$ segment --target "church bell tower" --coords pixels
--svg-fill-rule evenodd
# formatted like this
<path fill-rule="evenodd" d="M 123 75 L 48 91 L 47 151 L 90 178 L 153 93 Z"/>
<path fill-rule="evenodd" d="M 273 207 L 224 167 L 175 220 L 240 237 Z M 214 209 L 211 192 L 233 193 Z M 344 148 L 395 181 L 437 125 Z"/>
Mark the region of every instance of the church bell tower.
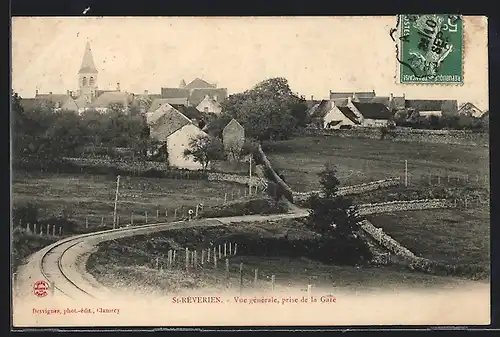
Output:
<path fill-rule="evenodd" d="M 80 69 L 78 73 L 79 89 L 80 96 L 84 96 L 89 104 L 95 96 L 95 92 L 97 88 L 97 78 L 98 72 L 95 66 L 89 42 L 87 42 L 84 53 L 82 63 Z"/>

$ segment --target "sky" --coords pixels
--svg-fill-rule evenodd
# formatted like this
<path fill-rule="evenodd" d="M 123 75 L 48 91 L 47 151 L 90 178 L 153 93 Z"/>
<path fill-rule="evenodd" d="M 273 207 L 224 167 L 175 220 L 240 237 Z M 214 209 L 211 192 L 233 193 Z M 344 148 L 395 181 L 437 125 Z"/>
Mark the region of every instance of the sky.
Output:
<path fill-rule="evenodd" d="M 119 81 L 122 90 L 137 93 L 160 93 L 162 87 L 178 87 L 182 78 L 188 83 L 197 77 L 226 88 L 230 94 L 249 89 L 262 80 L 277 76 L 287 78 L 292 90 L 308 98 L 320 99 L 328 98 L 329 92 L 374 91 L 380 96 L 405 94 L 406 98 L 457 99 L 459 103 L 471 102 L 483 110 L 488 109 L 488 76 L 487 17 L 464 17 L 464 85 L 403 85 L 396 82 L 398 72 L 395 45 L 389 35 L 390 29 L 396 26 L 396 16 L 372 17 L 192 17 L 17 17 L 12 20 L 12 88 L 23 97 L 33 97 L 37 89 L 42 93 L 62 93 L 77 89 L 77 74 L 81 63 L 86 42 L 90 43 L 98 74 L 98 89 L 115 89 Z"/>

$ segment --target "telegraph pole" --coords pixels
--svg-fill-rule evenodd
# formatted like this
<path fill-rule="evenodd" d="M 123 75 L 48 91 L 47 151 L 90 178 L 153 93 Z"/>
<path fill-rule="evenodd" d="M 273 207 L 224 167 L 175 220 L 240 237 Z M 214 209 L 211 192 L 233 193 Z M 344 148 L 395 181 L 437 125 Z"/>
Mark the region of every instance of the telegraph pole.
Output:
<path fill-rule="evenodd" d="M 251 195 L 252 189 L 251 179 L 252 177 L 252 154 L 250 154 L 249 159 L 249 195 Z"/>
<path fill-rule="evenodd" d="M 113 229 L 115 229 L 117 217 L 116 215 L 117 211 L 118 194 L 119 190 L 120 175 L 118 175 L 117 178 L 116 192 L 115 197 L 114 211 L 113 218 Z"/>

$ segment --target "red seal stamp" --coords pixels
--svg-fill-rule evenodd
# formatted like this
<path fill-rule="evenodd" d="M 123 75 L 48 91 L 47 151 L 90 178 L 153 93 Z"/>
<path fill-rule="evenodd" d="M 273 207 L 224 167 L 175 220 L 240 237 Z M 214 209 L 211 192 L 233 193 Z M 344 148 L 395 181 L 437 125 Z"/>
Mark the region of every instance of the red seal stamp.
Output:
<path fill-rule="evenodd" d="M 33 286 L 33 292 L 36 296 L 40 297 L 44 297 L 48 294 L 49 286 L 48 282 L 40 280 L 41 281 L 36 281 L 34 285 Z"/>

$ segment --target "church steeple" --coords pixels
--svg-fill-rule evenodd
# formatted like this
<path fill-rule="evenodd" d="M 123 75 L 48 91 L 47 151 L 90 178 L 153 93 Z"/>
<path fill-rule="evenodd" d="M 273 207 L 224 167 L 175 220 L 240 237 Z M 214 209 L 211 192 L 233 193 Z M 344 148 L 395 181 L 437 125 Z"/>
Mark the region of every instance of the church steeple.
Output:
<path fill-rule="evenodd" d="M 98 72 L 95 66 L 89 41 L 88 43 L 87 41 L 83 57 L 81 66 L 79 72 L 80 74 L 85 73 L 95 73 L 97 74 Z"/>
<path fill-rule="evenodd" d="M 79 91 L 80 95 L 85 97 L 86 101 L 89 103 L 94 99 L 97 86 L 97 78 L 98 72 L 95 66 L 89 42 L 87 42 L 85 48 L 81 66 L 78 75 Z"/>

